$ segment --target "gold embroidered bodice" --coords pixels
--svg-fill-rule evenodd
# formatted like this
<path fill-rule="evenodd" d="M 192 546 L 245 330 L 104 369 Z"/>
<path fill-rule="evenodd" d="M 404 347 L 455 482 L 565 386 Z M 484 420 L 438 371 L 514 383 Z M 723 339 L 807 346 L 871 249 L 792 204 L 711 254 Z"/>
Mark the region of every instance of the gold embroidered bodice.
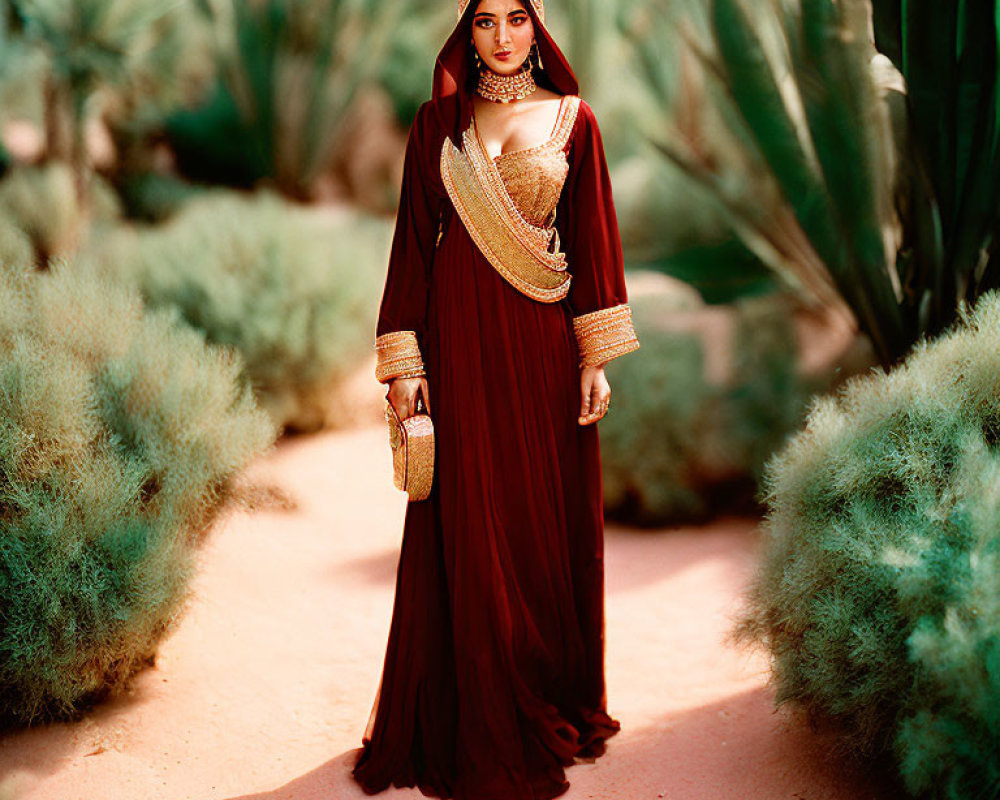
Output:
<path fill-rule="evenodd" d="M 568 171 L 565 147 L 574 124 L 578 106 L 578 97 L 564 97 L 561 102 L 552 134 L 547 141 L 534 147 L 511 151 L 493 157 L 493 161 L 508 193 L 518 211 L 526 221 L 534 225 L 545 226 L 551 223 Z"/>
<path fill-rule="evenodd" d="M 562 97 L 553 130 L 548 140 L 539 145 L 491 157 L 483 144 L 474 116 L 462 135 L 461 150 L 447 137 L 443 140 L 440 159 L 441 178 L 451 201 L 467 232 L 486 259 L 513 286 L 527 296 L 540 302 L 557 302 L 566 296 L 571 278 L 554 223 L 555 211 L 569 169 L 565 149 L 574 126 L 581 99 L 572 95 Z"/>
<path fill-rule="evenodd" d="M 505 186 L 519 212 L 529 222 L 536 225 L 546 225 L 558 201 L 569 168 L 563 150 L 551 141 L 535 148 L 502 154 L 494 159 Z"/>

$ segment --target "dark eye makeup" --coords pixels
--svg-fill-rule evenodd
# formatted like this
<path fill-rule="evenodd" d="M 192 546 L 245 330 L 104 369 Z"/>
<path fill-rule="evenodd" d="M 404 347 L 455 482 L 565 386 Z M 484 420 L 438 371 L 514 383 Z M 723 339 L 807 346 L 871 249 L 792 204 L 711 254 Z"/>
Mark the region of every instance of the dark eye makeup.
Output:
<path fill-rule="evenodd" d="M 520 25 L 528 20 L 528 16 L 526 12 L 522 11 L 514 11 L 509 14 L 509 20 L 511 24 Z M 474 18 L 474 25 L 484 28 L 495 23 L 495 18 L 491 15 L 484 15 Z"/>

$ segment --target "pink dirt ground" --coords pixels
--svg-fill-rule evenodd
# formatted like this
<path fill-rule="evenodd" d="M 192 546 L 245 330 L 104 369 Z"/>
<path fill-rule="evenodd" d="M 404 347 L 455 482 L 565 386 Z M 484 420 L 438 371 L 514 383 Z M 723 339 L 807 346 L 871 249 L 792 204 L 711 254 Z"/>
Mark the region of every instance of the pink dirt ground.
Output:
<path fill-rule="evenodd" d="M 359 429 L 285 441 L 254 467 L 253 476 L 281 486 L 299 504 L 296 510 L 233 515 L 209 536 L 188 608 L 174 634 L 163 643 L 155 666 L 137 676 L 130 694 L 99 706 L 81 722 L 41 727 L 0 737 L 0 800 L 329 800 L 365 797 L 349 776 L 377 687 L 389 625 L 405 497 L 393 488 L 385 429 L 367 424 Z M 568 768 L 569 800 L 588 798 L 699 800 L 864 800 L 878 796 L 873 783 L 831 758 L 823 741 L 783 713 L 774 714 L 764 658 L 725 644 L 741 591 L 752 570 L 758 535 L 753 521 L 726 519 L 702 528 L 641 532 L 610 525 L 606 537 L 607 676 L 609 709 L 623 724 L 604 757 Z M 422 798 L 416 790 L 389 790 L 383 797 Z"/>

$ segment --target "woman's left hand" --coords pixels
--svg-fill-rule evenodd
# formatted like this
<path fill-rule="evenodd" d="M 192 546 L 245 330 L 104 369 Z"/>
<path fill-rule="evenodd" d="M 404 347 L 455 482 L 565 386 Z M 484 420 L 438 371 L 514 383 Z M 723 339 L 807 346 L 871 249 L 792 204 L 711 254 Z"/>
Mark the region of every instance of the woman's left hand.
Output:
<path fill-rule="evenodd" d="M 606 377 L 603 366 L 596 367 L 584 367 L 581 371 L 581 408 L 578 420 L 579 424 L 584 425 L 591 424 L 601 419 L 607 412 L 610 401 L 611 389 Z"/>

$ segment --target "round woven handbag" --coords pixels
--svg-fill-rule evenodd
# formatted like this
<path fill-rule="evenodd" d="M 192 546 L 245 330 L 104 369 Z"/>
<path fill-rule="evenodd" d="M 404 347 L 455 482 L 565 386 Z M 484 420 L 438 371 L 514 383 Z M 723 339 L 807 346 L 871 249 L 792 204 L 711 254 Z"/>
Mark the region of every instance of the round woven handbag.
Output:
<path fill-rule="evenodd" d="M 423 411 L 422 399 L 417 400 L 417 412 L 404 420 L 400 419 L 386 394 L 385 416 L 389 429 L 389 440 L 393 455 L 394 485 L 399 489 L 407 492 L 411 501 L 425 500 L 430 494 L 433 479 L 435 446 L 433 424 L 429 415 Z"/>

